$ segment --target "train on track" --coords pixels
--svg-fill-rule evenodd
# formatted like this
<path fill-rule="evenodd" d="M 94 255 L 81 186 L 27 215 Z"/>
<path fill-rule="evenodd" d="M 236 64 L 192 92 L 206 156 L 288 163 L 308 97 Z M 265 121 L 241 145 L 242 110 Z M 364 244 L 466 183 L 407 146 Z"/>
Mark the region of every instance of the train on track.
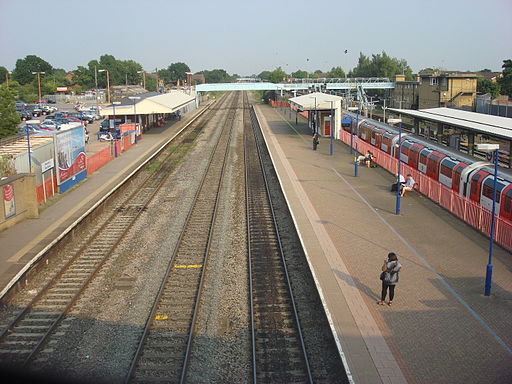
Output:
<path fill-rule="evenodd" d="M 494 187 L 494 165 L 488 162 L 477 160 L 446 147 L 440 146 L 422 139 L 414 135 L 402 132 L 402 137 L 400 149 L 400 158 L 402 162 L 444 185 L 448 188 L 492 211 L 492 207 Z M 399 132 L 387 125 L 363 118 L 359 120 L 359 137 L 366 142 L 398 159 L 398 148 Z M 512 175 L 498 170 L 495 213 L 504 219 L 512 221 Z M 346 131 L 351 131 L 356 134 L 356 116 L 345 112 L 345 116 L 350 117 L 350 123 L 343 123 L 342 128 Z"/>

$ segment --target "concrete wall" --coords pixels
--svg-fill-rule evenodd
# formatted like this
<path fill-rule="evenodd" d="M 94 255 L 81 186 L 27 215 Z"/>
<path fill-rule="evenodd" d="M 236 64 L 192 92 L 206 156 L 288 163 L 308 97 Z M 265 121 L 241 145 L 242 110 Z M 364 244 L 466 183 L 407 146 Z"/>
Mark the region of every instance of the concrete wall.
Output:
<path fill-rule="evenodd" d="M 0 206 L 0 231 L 4 230 L 27 218 L 39 218 L 39 213 L 36 195 L 35 180 L 35 176 L 32 174 L 19 174 L 0 181 L 0 193 L 1 199 Z M 7 213 L 4 201 L 4 188 L 10 185 L 13 186 L 14 192 L 15 213 L 13 216 L 6 218 Z"/>

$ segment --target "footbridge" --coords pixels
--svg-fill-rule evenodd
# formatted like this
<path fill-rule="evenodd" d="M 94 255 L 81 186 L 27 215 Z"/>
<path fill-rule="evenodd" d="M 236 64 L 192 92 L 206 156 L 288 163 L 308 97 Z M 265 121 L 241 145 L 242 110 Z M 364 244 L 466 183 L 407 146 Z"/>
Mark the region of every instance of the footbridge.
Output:
<path fill-rule="evenodd" d="M 217 84 L 201 84 L 196 86 L 196 92 L 227 91 L 258 91 L 262 90 L 287 91 L 314 90 L 312 91 L 329 90 L 385 89 L 391 89 L 395 87 L 395 83 L 386 78 L 325 78 L 321 79 L 297 79 L 292 82 L 279 83 L 261 82 L 215 83 Z"/>

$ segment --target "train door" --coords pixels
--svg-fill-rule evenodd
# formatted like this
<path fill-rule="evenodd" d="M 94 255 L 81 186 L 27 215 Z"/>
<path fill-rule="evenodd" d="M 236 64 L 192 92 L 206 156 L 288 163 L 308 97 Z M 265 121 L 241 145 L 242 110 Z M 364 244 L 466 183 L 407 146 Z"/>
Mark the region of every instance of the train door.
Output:
<path fill-rule="evenodd" d="M 463 196 L 469 198 L 470 194 L 470 187 L 472 175 L 478 170 L 483 167 L 490 164 L 482 161 L 480 162 L 476 162 L 464 168 L 461 172 L 459 193 Z"/>
<path fill-rule="evenodd" d="M 454 169 L 458 162 L 455 160 L 446 157 L 440 161 L 440 165 L 439 174 L 439 182 L 451 189 L 453 184 L 454 176 Z"/>
<path fill-rule="evenodd" d="M 387 132 L 385 132 L 382 136 L 381 150 L 389 154 L 391 154 L 392 139 L 395 135 L 391 133 Z"/>
<path fill-rule="evenodd" d="M 453 170 L 452 189 L 454 191 L 458 193 L 460 193 L 461 176 L 463 169 L 467 167 L 468 166 L 466 163 L 460 162 L 456 164 Z"/>
<path fill-rule="evenodd" d="M 492 212 L 492 208 L 494 189 L 494 175 L 488 175 L 483 182 L 482 194 L 481 195 L 480 203 L 482 206 Z M 501 197 L 503 190 L 510 184 L 502 179 L 498 178 L 496 185 L 496 197 L 495 214 L 499 215 L 500 211 Z"/>
<path fill-rule="evenodd" d="M 490 175 L 487 171 L 483 170 L 479 170 L 472 175 L 470 182 L 470 192 L 469 196 L 470 200 L 480 203 L 482 190 L 483 181 Z"/>
<path fill-rule="evenodd" d="M 500 209 L 500 217 L 508 220 L 512 221 L 512 184 L 509 184 L 502 192 L 502 198 L 503 196 L 502 203 Z"/>
<path fill-rule="evenodd" d="M 440 163 L 442 159 L 446 157 L 447 156 L 437 151 L 432 151 L 427 158 L 427 170 L 426 174 L 431 178 L 437 181 L 439 180 L 439 173 Z"/>
<path fill-rule="evenodd" d="M 398 158 L 398 143 L 399 135 L 394 135 L 391 139 L 391 151 L 390 153 L 393 157 Z M 401 137 L 401 143 L 403 143 L 405 139 L 406 134 L 402 134 Z"/>
<path fill-rule="evenodd" d="M 427 148 L 425 148 L 421 150 L 419 154 L 418 165 L 418 170 L 423 173 L 426 174 L 427 172 L 427 159 L 428 155 L 433 151 Z"/>
<path fill-rule="evenodd" d="M 375 129 L 372 134 L 372 140 L 374 140 L 374 144 L 372 141 L 372 144 L 376 147 L 380 149 L 381 147 L 383 135 L 385 131 L 386 130 L 380 129 Z"/>
<path fill-rule="evenodd" d="M 421 151 L 425 148 L 422 144 L 414 143 L 412 147 L 410 147 L 409 154 L 409 165 L 415 169 L 418 169 L 419 155 Z"/>
<path fill-rule="evenodd" d="M 409 141 L 404 141 L 401 146 L 400 159 L 400 160 L 410 166 L 409 161 L 410 148 L 415 144 Z"/>

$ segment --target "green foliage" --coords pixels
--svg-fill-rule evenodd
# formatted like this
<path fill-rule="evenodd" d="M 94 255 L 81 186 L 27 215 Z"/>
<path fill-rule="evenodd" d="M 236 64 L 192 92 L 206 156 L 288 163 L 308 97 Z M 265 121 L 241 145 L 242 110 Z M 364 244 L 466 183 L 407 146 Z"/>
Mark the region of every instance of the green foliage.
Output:
<path fill-rule="evenodd" d="M 506 95 L 512 97 L 512 59 L 508 59 L 503 61 L 503 65 L 502 66 L 503 70 L 502 73 L 502 77 L 497 80 L 499 84 L 501 87 L 501 92 Z"/>
<path fill-rule="evenodd" d="M 495 83 L 487 79 L 478 77 L 480 78 L 477 78 L 477 93 L 483 94 L 487 94 L 487 93 L 491 94 L 491 98 L 496 98 L 500 93 L 501 88 L 499 83 Z"/>
<path fill-rule="evenodd" d="M 54 68 L 49 63 L 42 59 L 34 55 L 29 55 L 22 59 L 18 59 L 14 70 L 12 75 L 13 79 L 17 81 L 22 85 L 24 85 L 34 81 L 36 77 L 32 72 L 45 72 L 45 76 L 51 74 Z"/>
<path fill-rule="evenodd" d="M 0 177 L 8 177 L 16 175 L 16 169 L 11 156 L 9 155 L 4 155 L 0 156 Z"/>
<path fill-rule="evenodd" d="M 271 72 L 269 71 L 265 71 L 261 72 L 258 76 L 258 78 L 259 78 L 264 81 L 269 81 Z"/>
<path fill-rule="evenodd" d="M 141 74 L 136 73 L 142 70 L 142 66 L 138 63 L 132 60 L 117 60 L 114 56 L 105 54 L 101 56 L 99 61 L 95 60 L 90 61 L 87 67 L 80 66 L 74 71 L 73 82 L 81 85 L 85 89 L 91 89 L 95 88 L 95 71 L 102 69 L 108 70 L 109 76 L 110 86 L 127 84 L 140 84 L 141 80 Z M 106 72 L 97 72 L 98 88 L 107 88 Z"/>
<path fill-rule="evenodd" d="M 16 95 L 15 90 L 3 83 L 0 87 L 0 136 L 1 138 L 9 136 L 15 134 L 17 130 L 17 126 L 20 122 L 20 118 L 15 108 Z"/>
<path fill-rule="evenodd" d="M 281 66 L 270 72 L 269 78 L 268 80 L 273 83 L 278 83 L 282 82 L 287 75 L 282 69 Z"/>
<path fill-rule="evenodd" d="M 6 82 L 6 75 L 8 72 L 8 71 L 5 67 L 1 66 L 0 67 L 0 84 Z"/>
<path fill-rule="evenodd" d="M 298 79 L 308 78 L 308 72 L 306 71 L 301 70 L 297 70 L 296 72 L 291 73 L 291 77 Z"/>
<path fill-rule="evenodd" d="M 172 80 L 175 81 L 179 79 L 182 83 L 186 78 L 186 73 L 191 71 L 190 70 L 189 66 L 184 63 L 180 62 L 176 62 L 178 63 L 172 63 L 168 68 L 168 70 L 170 74 Z"/>
<path fill-rule="evenodd" d="M 225 70 L 221 69 L 215 69 L 213 70 L 204 70 L 197 73 L 202 74 L 206 77 L 205 78 L 206 83 L 225 83 L 234 81 L 233 77 L 228 74 Z"/>
<path fill-rule="evenodd" d="M 396 74 L 404 74 L 407 80 L 413 80 L 412 71 L 405 59 L 392 58 L 384 52 L 381 54 L 373 54 L 371 59 L 363 54 L 361 53 L 358 61 L 358 65 L 349 72 L 349 77 L 386 77 L 393 80 Z"/>
<path fill-rule="evenodd" d="M 344 71 L 341 67 L 337 66 L 338 67 L 334 67 L 327 73 L 327 77 L 330 78 L 345 78 L 346 76 L 345 72 Z"/>

